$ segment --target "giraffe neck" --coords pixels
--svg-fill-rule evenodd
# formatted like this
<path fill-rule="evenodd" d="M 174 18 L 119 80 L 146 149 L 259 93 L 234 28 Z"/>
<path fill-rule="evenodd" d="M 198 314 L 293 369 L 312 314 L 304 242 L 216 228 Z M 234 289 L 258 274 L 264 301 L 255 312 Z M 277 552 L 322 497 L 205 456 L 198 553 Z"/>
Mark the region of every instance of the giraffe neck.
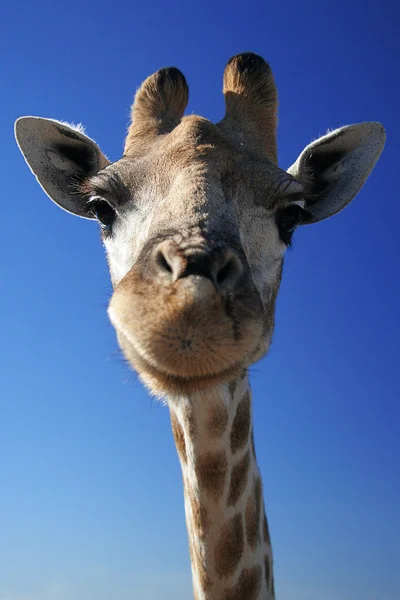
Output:
<path fill-rule="evenodd" d="M 169 398 L 172 427 L 183 474 L 185 508 L 192 568 L 194 594 L 195 600 L 274 600 L 271 547 L 264 507 L 261 478 L 254 451 L 250 386 L 247 376 L 242 380 L 187 397 Z"/>

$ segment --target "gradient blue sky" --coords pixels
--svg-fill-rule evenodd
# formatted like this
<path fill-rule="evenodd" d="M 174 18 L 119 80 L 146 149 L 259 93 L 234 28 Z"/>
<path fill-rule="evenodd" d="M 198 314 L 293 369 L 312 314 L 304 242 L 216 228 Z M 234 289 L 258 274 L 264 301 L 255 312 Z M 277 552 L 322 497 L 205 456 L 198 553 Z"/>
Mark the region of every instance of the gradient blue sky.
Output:
<path fill-rule="evenodd" d="M 330 128 L 363 120 L 379 120 L 387 127 L 388 139 L 384 153 L 364 189 L 348 209 L 331 220 L 299 230 L 287 259 L 277 310 L 276 334 L 269 357 L 253 368 L 256 441 L 274 547 L 278 600 L 396 600 L 400 599 L 399 364 L 399 244 L 398 152 L 399 68 L 398 22 L 391 4 L 368 1 L 196 2 L 18 2 L 3 5 L 0 29 L 2 108 L 0 115 L 3 213 L 0 312 L 1 326 L 0 365 L 0 600 L 188 600 L 192 595 L 179 465 L 170 433 L 168 411 L 150 398 L 122 361 L 105 309 L 111 288 L 96 225 L 66 214 L 48 200 L 25 165 L 13 139 L 13 120 L 26 113 L 82 123 L 113 161 L 120 156 L 133 93 L 145 77 L 162 66 L 176 65 L 186 74 L 190 87 L 190 110 L 217 121 L 223 115 L 222 73 L 229 56 L 248 49 L 262 54 L 273 66 L 280 94 L 279 163 L 287 168 L 307 143 Z"/>

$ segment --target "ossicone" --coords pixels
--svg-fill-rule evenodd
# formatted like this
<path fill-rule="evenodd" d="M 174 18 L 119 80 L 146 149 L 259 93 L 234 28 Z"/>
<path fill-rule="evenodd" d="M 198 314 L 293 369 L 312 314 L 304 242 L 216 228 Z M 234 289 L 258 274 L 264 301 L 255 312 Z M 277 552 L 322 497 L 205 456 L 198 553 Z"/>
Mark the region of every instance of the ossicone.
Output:
<path fill-rule="evenodd" d="M 271 161 L 277 162 L 276 132 L 277 124 L 277 112 L 278 104 L 277 91 L 272 71 L 268 63 L 261 57 L 256 54 L 248 52 L 234 56 L 229 60 L 224 72 L 223 91 L 225 97 L 226 111 L 225 116 L 219 125 L 227 133 L 241 142 L 250 145 L 266 154 Z"/>
<path fill-rule="evenodd" d="M 171 132 L 180 122 L 188 102 L 188 86 L 184 75 L 176 67 L 167 67 L 159 70 L 145 80 L 136 93 L 131 112 L 131 122 L 125 144 L 125 154 L 140 154 L 143 147 L 153 140 L 159 135 Z"/>

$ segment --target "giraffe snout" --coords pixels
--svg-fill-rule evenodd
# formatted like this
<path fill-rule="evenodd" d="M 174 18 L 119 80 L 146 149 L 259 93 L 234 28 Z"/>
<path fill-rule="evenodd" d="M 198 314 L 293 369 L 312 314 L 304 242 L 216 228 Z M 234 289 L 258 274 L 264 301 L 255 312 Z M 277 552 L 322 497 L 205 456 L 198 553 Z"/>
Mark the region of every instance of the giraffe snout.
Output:
<path fill-rule="evenodd" d="M 155 241 L 147 247 L 135 265 L 116 286 L 109 307 L 110 318 L 117 331 L 119 343 L 126 357 L 153 391 L 167 391 L 200 390 L 229 380 L 246 367 L 261 338 L 263 327 L 261 302 L 248 274 L 245 257 L 241 255 L 240 248 L 234 248 L 223 240 L 216 241 L 200 236 L 190 238 L 176 235 Z"/>
<path fill-rule="evenodd" d="M 222 295 L 234 290 L 243 273 L 243 265 L 242 261 L 236 252 L 226 246 L 212 246 L 204 244 L 182 248 L 172 240 L 164 240 L 154 250 L 152 258 L 157 275 L 163 278 L 171 285 L 179 280 L 189 277 L 198 277 L 205 278 L 211 281 L 217 291 Z"/>

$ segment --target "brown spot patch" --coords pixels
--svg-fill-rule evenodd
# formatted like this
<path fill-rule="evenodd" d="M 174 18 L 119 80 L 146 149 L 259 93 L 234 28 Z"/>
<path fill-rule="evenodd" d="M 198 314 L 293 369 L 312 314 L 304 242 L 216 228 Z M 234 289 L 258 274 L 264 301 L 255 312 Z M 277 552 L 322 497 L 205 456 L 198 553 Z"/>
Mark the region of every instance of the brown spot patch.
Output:
<path fill-rule="evenodd" d="M 203 538 L 208 527 L 208 517 L 206 508 L 200 504 L 199 499 L 195 495 L 191 487 L 187 486 L 186 490 L 189 500 L 191 506 L 192 516 L 192 524 L 194 529 L 197 536 Z"/>
<path fill-rule="evenodd" d="M 257 600 L 261 585 L 262 569 L 259 565 L 254 567 L 243 570 L 239 578 L 237 583 L 233 588 L 225 590 L 222 600 Z"/>
<path fill-rule="evenodd" d="M 264 511 L 263 528 L 263 536 L 264 542 L 270 546 L 271 546 L 270 534 L 269 531 L 268 522 Z"/>
<path fill-rule="evenodd" d="M 271 591 L 271 566 L 270 559 L 268 555 L 265 555 L 264 559 L 265 569 L 265 577 L 266 581 L 267 591 Z"/>
<path fill-rule="evenodd" d="M 241 515 L 237 514 L 222 526 L 219 540 L 215 547 L 215 568 L 218 575 L 226 578 L 234 573 L 239 563 L 243 553 L 244 547 L 244 535 Z"/>
<path fill-rule="evenodd" d="M 187 408 L 184 412 L 184 418 L 185 424 L 189 438 L 189 439 L 193 439 L 195 435 L 196 431 L 195 422 L 193 414 Z"/>
<path fill-rule="evenodd" d="M 182 461 L 186 463 L 187 459 L 186 448 L 185 440 L 183 430 L 175 414 L 171 411 L 171 419 L 172 429 L 174 437 L 177 450 L 180 457 Z"/>
<path fill-rule="evenodd" d="M 250 455 L 248 450 L 246 453 L 233 468 L 232 470 L 230 487 L 228 501 L 228 505 L 232 506 L 236 504 L 242 494 L 244 490 L 246 485 L 249 468 L 250 460 Z"/>
<path fill-rule="evenodd" d="M 233 399 L 236 388 L 237 382 L 235 381 L 233 381 L 228 384 L 229 391 L 232 398 Z"/>
<path fill-rule="evenodd" d="M 224 451 L 217 452 L 207 452 L 198 458 L 195 470 L 198 478 L 200 487 L 208 493 L 217 501 L 219 500 L 223 492 L 225 484 L 227 469 L 227 458 Z"/>
<path fill-rule="evenodd" d="M 226 429 L 228 422 L 228 412 L 226 408 L 221 405 L 216 405 L 212 410 L 210 418 L 208 422 L 208 431 L 212 437 L 221 437 Z"/>
<path fill-rule="evenodd" d="M 260 540 L 260 520 L 261 498 L 261 482 L 259 478 L 257 478 L 254 483 L 252 495 L 249 497 L 245 512 L 245 516 L 247 540 L 251 548 L 254 549 Z"/>
<path fill-rule="evenodd" d="M 251 422 L 250 409 L 250 393 L 247 391 L 239 403 L 232 427 L 230 439 L 232 452 L 234 453 L 241 449 L 248 440 Z"/>

